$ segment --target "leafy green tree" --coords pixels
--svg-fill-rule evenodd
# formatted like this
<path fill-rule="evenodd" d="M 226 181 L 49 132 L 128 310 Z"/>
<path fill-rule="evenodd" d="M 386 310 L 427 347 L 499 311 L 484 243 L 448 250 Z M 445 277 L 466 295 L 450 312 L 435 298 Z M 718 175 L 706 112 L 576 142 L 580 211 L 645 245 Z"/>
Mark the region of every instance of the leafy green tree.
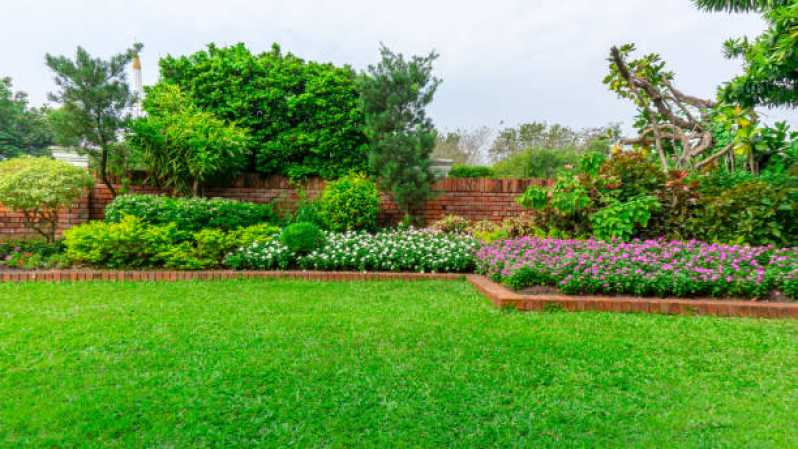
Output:
<path fill-rule="evenodd" d="M 34 155 L 45 155 L 53 141 L 53 136 L 46 119 L 46 111 L 28 107 L 27 95 L 23 92 L 12 92 L 12 82 L 10 78 L 0 78 L 0 159 L 9 158 L 25 154 Z"/>
<path fill-rule="evenodd" d="M 726 56 L 730 58 L 740 57 L 743 61 L 744 72 L 721 87 L 720 92 L 721 98 L 730 103 L 738 103 L 749 108 L 760 105 L 769 107 L 786 106 L 795 107 L 798 103 L 798 2 L 791 0 L 696 0 L 696 6 L 706 10 L 724 10 L 737 12 L 752 11 L 762 12 L 768 27 L 764 33 L 752 40 L 747 38 L 729 39 L 724 44 Z"/>
<path fill-rule="evenodd" d="M 107 175 L 107 170 L 109 155 L 129 119 L 129 108 L 136 99 L 127 82 L 126 75 L 126 67 L 143 46 L 139 42 L 129 49 L 106 60 L 92 57 L 84 48 L 78 46 L 74 60 L 64 56 L 46 55 L 46 64 L 54 72 L 57 91 L 50 94 L 50 99 L 62 105 L 63 113 L 68 114 L 68 124 L 73 127 L 74 136 L 79 136 L 81 148 L 97 162 L 99 175 L 114 196 L 116 192 Z"/>
<path fill-rule="evenodd" d="M 73 205 L 87 189 L 93 185 L 93 179 L 85 170 L 61 161 L 57 161 L 46 157 L 20 157 L 0 162 L 0 203 L 12 210 L 23 213 L 25 226 L 44 236 L 50 242 L 54 241 L 58 222 L 58 210 Z"/>
<path fill-rule="evenodd" d="M 138 152 L 148 172 L 160 186 L 170 188 L 177 194 L 199 195 L 202 187 L 213 178 L 236 176 L 246 167 L 246 153 L 249 138 L 245 130 L 226 123 L 209 112 L 200 110 L 177 86 L 165 83 L 160 83 L 148 90 L 143 106 L 148 115 L 133 122 L 129 142 Z"/>
<path fill-rule="evenodd" d="M 744 12 L 751 11 L 760 11 L 770 7 L 783 6 L 790 4 L 793 0 L 694 0 L 695 5 L 703 10 L 714 11 Z"/>
<path fill-rule="evenodd" d="M 376 176 L 381 187 L 391 193 L 400 210 L 409 218 L 430 196 L 434 176 L 430 169 L 430 155 L 435 144 L 436 132 L 431 120 L 426 114 L 425 109 L 431 102 L 440 80 L 432 76 L 432 64 L 438 56 L 434 51 L 425 56 L 413 56 L 408 60 L 383 45 L 380 50 L 381 60 L 377 65 L 371 65 L 360 80 L 361 101 L 366 117 L 366 134 L 370 140 L 369 161 L 371 170 Z"/>
<path fill-rule="evenodd" d="M 295 178 L 317 175 L 327 179 L 335 179 L 353 170 L 364 171 L 367 163 L 367 141 L 362 129 L 364 118 L 359 106 L 354 71 L 348 66 L 341 67 L 303 60 L 289 53 L 283 53 L 276 44 L 267 53 L 253 54 L 242 44 L 226 47 L 211 46 L 190 56 L 161 58 L 160 64 L 162 81 L 178 85 L 202 109 L 248 130 L 252 138 L 249 144 L 250 168 L 265 174 L 282 174 Z"/>

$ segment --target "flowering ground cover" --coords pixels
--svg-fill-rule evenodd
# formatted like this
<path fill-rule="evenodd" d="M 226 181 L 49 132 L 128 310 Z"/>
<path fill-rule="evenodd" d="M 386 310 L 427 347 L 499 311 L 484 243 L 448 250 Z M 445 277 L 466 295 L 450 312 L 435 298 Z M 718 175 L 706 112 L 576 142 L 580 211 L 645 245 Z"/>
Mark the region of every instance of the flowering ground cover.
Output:
<path fill-rule="evenodd" d="M 556 287 L 566 294 L 628 294 L 641 296 L 718 297 L 768 298 L 779 291 L 792 298 L 798 297 L 798 248 L 777 249 L 769 246 L 761 247 L 715 244 L 693 241 L 677 241 L 655 240 L 624 242 L 606 242 L 594 240 L 563 240 L 525 237 L 496 243 L 482 247 L 477 254 L 478 271 L 517 289 L 540 285 Z"/>
<path fill-rule="evenodd" d="M 311 282 L 294 280 L 237 280 L 233 281 L 30 283 L 0 285 L 0 448 L 197 448 L 540 448 L 674 448 L 798 448 L 795 411 L 798 404 L 798 321 L 593 313 L 509 313 L 494 308 L 466 282 L 448 281 Z"/>
<path fill-rule="evenodd" d="M 295 265 L 304 269 L 325 270 L 392 271 L 423 272 L 468 272 L 473 270 L 475 265 L 474 255 L 479 246 L 476 240 L 468 236 L 447 234 L 426 230 L 387 230 L 372 234 L 364 232 L 324 233 L 324 242 L 321 247 L 307 254 L 293 254 L 278 240 L 258 243 L 239 249 L 228 256 L 225 260 L 227 266 L 238 269 L 282 269 Z"/>

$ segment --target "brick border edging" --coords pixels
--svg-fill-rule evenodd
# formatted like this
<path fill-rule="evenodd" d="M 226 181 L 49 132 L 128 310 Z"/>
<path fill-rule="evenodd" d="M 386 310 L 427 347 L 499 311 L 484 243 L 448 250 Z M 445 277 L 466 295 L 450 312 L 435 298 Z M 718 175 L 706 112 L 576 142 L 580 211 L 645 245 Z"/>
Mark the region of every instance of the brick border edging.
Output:
<path fill-rule="evenodd" d="M 522 295 L 513 291 L 480 275 L 470 275 L 466 278 L 498 308 L 512 308 L 522 311 L 542 311 L 549 307 L 557 307 L 571 312 L 589 311 L 653 313 L 675 315 L 704 315 L 730 317 L 773 318 L 783 318 L 798 319 L 798 303 L 774 303 L 745 300 L 683 299 L 677 298 L 644 298 L 620 296 L 571 296 L 556 294 Z"/>
<path fill-rule="evenodd" d="M 569 311 L 635 312 L 680 315 L 707 315 L 733 317 L 784 318 L 798 319 L 798 303 L 774 303 L 747 301 L 700 299 L 615 297 L 607 296 L 570 296 L 557 294 L 524 295 L 515 292 L 480 275 L 468 275 L 453 273 L 360 272 L 286 271 L 238 271 L 232 270 L 176 271 L 155 270 L 150 271 L 86 270 L 49 270 L 45 271 L 6 271 L 0 273 L 0 282 L 59 281 L 165 281 L 198 280 L 251 279 L 291 279 L 331 281 L 397 280 L 410 281 L 433 280 L 467 280 L 496 306 L 502 308 L 512 308 L 523 311 L 540 311 L 553 306 Z"/>
<path fill-rule="evenodd" d="M 424 280 L 461 280 L 465 278 L 465 274 L 443 273 L 369 272 L 338 271 L 334 272 L 312 271 L 257 271 L 253 270 L 243 271 L 229 270 L 175 271 L 158 270 L 146 271 L 97 270 L 47 270 L 45 271 L 8 271 L 0 273 L 0 282 L 17 282 L 40 281 L 50 282 L 69 281 L 91 281 L 95 280 L 118 281 L 168 281 L 191 280 L 215 280 L 257 278 L 314 280 L 323 281 L 393 280 L 403 280 L 407 281 Z"/>

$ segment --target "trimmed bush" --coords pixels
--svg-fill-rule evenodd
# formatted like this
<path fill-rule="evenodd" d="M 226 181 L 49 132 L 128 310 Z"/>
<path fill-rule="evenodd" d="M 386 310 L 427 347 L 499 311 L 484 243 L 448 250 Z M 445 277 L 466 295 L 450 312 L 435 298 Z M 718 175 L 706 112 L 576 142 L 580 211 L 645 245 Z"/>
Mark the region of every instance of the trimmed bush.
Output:
<path fill-rule="evenodd" d="M 116 197 L 105 209 L 105 222 L 110 223 L 120 222 L 126 214 L 139 218 L 145 223 L 156 225 L 175 224 L 180 231 L 196 231 L 206 228 L 214 228 L 229 231 L 266 222 L 276 222 L 277 218 L 271 205 L 238 201 L 219 198 L 177 198 L 155 195 L 133 194 Z"/>
<path fill-rule="evenodd" d="M 328 230 L 335 231 L 368 230 L 376 227 L 380 201 L 380 195 L 375 184 L 364 175 L 356 174 L 351 174 L 326 185 L 319 202 L 319 215 Z"/>
<path fill-rule="evenodd" d="M 127 216 L 117 223 L 109 223 L 94 221 L 72 227 L 64 232 L 64 245 L 66 249 L 66 258 L 73 263 L 109 268 L 157 266 L 162 262 L 162 253 L 167 252 L 176 242 L 187 239 L 173 224 L 162 226 L 153 226 L 134 216 Z"/>
<path fill-rule="evenodd" d="M 431 229 L 445 233 L 460 234 L 466 233 L 470 224 L 469 220 L 461 216 L 450 214 L 435 222 L 431 227 Z"/>
<path fill-rule="evenodd" d="M 453 178 L 493 178 L 495 175 L 493 168 L 487 166 L 471 165 L 454 164 L 448 174 L 448 177 Z"/>
<path fill-rule="evenodd" d="M 318 248 L 323 243 L 323 235 L 320 229 L 315 225 L 311 223 L 295 223 L 284 228 L 280 236 L 280 241 L 290 252 L 298 254 L 306 254 Z"/>
<path fill-rule="evenodd" d="M 23 213 L 25 226 L 44 236 L 48 242 L 54 241 L 58 222 L 58 209 L 71 206 L 80 198 L 84 191 L 93 185 L 93 179 L 87 171 L 64 162 L 42 157 L 37 158 L 21 157 L 0 162 L 0 203 L 9 209 Z"/>

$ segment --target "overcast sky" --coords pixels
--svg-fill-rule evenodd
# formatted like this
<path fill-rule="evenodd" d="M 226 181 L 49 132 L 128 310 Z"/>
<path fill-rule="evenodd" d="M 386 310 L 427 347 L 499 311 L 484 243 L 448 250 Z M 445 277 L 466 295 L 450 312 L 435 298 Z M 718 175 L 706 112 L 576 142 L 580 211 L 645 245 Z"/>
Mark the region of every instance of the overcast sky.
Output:
<path fill-rule="evenodd" d="M 77 44 L 104 58 L 128 47 L 135 39 L 145 44 L 142 56 L 144 84 L 157 81 L 157 59 L 166 54 L 183 55 L 200 49 L 210 42 L 224 45 L 243 41 L 255 52 L 268 49 L 273 41 L 302 58 L 351 65 L 358 70 L 377 60 L 379 41 L 404 54 L 425 53 L 432 49 L 440 53 L 435 72 L 443 81 L 430 112 L 438 127 L 448 129 L 486 125 L 494 128 L 529 121 L 546 121 L 580 128 L 618 122 L 630 123 L 634 112 L 630 103 L 616 98 L 600 83 L 608 65 L 605 60 L 611 45 L 636 41 L 641 52 L 660 52 L 677 75 L 676 85 L 692 95 L 713 97 L 717 85 L 739 71 L 739 62 L 724 60 L 720 45 L 727 37 L 759 34 L 765 25 L 757 15 L 710 14 L 697 11 L 688 0 L 559 0 L 421 1 L 337 0 L 333 1 L 273 0 L 140 0 L 136 1 L 20 0 L 4 4 L 0 40 L 0 76 L 12 76 L 16 89 L 29 92 L 32 104 L 42 104 L 54 84 L 44 61 L 45 53 L 73 55 Z M 795 124 L 795 112 L 770 112 L 770 120 L 786 118 Z"/>

